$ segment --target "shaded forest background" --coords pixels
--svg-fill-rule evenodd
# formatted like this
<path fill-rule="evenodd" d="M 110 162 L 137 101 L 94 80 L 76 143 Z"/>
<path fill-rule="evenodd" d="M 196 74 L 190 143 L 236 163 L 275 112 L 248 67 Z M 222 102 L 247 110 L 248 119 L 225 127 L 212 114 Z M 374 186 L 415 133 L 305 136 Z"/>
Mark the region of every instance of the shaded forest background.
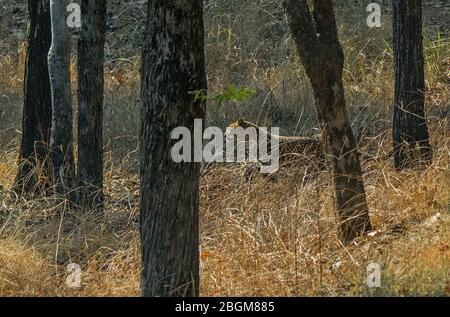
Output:
<path fill-rule="evenodd" d="M 390 1 L 383 1 L 383 27 L 370 29 L 366 25 L 368 1 L 336 1 L 337 21 L 345 55 L 344 82 L 351 122 L 359 143 L 372 218 L 378 233 L 370 239 L 345 248 L 337 241 L 328 178 L 325 173 L 306 185 L 297 181 L 302 171 L 290 171 L 275 181 L 259 180 L 251 184 L 243 182 L 241 166 L 224 166 L 203 177 L 201 191 L 202 295 L 325 295 L 372 294 L 387 295 L 450 294 L 449 210 L 450 190 L 449 160 L 450 68 L 450 4 L 444 0 L 424 0 L 424 42 L 426 61 L 426 111 L 435 154 L 434 165 L 422 172 L 410 171 L 395 173 L 390 159 L 392 114 L 394 81 Z M 106 216 L 101 227 L 93 226 L 88 216 L 82 218 L 66 213 L 63 201 L 55 203 L 47 198 L 31 200 L 13 200 L 7 191 L 14 177 L 20 131 L 27 8 L 26 1 L 0 0 L 0 183 L 2 187 L 0 213 L 0 294 L 39 295 L 137 295 L 139 282 L 139 251 L 137 227 L 138 197 L 137 149 L 139 124 L 139 79 L 141 44 L 146 14 L 146 1 L 108 1 L 108 31 L 106 41 L 104 143 L 105 166 Z M 279 126 L 284 135 L 313 135 L 317 125 L 313 96 L 288 31 L 279 1 L 205 0 L 206 64 L 210 94 L 219 94 L 231 85 L 251 88 L 256 93 L 244 102 L 227 102 L 220 107 L 212 102 L 207 107 L 208 124 L 224 128 L 242 116 L 262 125 L 267 117 L 271 126 Z M 366 289 L 364 282 L 366 263 L 370 261 L 380 262 L 384 270 L 384 287 L 378 290 Z M 68 289 L 64 284 L 66 264 L 78 262 L 83 268 L 83 287 L 78 290 Z"/>

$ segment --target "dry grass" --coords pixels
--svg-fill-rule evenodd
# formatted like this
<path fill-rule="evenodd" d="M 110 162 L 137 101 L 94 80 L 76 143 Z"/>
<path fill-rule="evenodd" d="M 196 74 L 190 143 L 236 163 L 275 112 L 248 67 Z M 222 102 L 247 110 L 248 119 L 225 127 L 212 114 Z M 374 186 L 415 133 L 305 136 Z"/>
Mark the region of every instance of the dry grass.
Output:
<path fill-rule="evenodd" d="M 302 168 L 284 170 L 275 179 L 258 177 L 246 183 L 242 177 L 243 167 L 239 165 L 222 165 L 203 176 L 201 186 L 201 295 L 206 296 L 222 296 L 417 295 L 450 295 L 450 139 L 449 120 L 450 62 L 448 37 L 437 40 L 436 33 L 428 32 L 426 42 L 427 112 L 435 155 L 433 165 L 423 171 L 396 172 L 389 157 L 393 70 L 392 53 L 388 20 L 381 29 L 369 30 L 363 27 L 365 16 L 353 14 L 352 8 L 339 7 L 340 32 L 346 55 L 345 82 L 349 112 L 359 141 L 371 218 L 376 230 L 373 236 L 365 236 L 345 248 L 337 239 L 337 218 L 333 208 L 329 176 L 327 171 L 305 178 Z M 139 117 L 139 50 L 132 46 L 117 47 L 112 41 L 120 35 L 138 33 L 140 14 L 127 7 L 135 22 L 131 31 L 108 35 L 105 114 L 105 167 L 106 214 L 102 220 L 90 215 L 81 215 L 69 209 L 63 200 L 53 197 L 39 197 L 31 200 L 14 198 L 9 191 L 16 169 L 17 145 L 19 140 L 23 52 L 20 45 L 0 40 L 0 259 L 0 296 L 138 296 L 139 290 L 140 251 L 138 229 L 138 177 L 135 166 Z M 228 102 L 220 108 L 209 104 L 208 124 L 224 127 L 241 116 L 260 123 L 267 116 L 272 125 L 280 126 L 286 135 L 315 134 L 315 113 L 310 88 L 286 31 L 279 5 L 273 1 L 209 1 L 206 15 L 208 80 L 211 92 L 216 94 L 229 84 L 253 88 L 257 94 L 242 104 Z M 369 262 L 378 262 L 382 269 L 382 286 L 379 290 L 366 288 L 366 267 Z M 72 290 L 65 285 L 68 263 L 78 263 L 82 269 L 82 288 Z M 0 25 L 0 36 L 7 37 Z"/>
<path fill-rule="evenodd" d="M 332 207 L 331 189 L 326 171 L 307 181 L 301 181 L 301 171 L 290 171 L 273 179 L 258 177 L 248 183 L 243 180 L 241 166 L 224 166 L 215 169 L 202 179 L 201 200 L 202 295 L 248 296 L 353 295 L 445 295 L 450 272 L 450 217 L 449 212 L 450 190 L 448 138 L 433 145 L 438 149 L 434 165 L 422 172 L 395 172 L 389 161 L 364 161 L 366 185 L 372 220 L 377 230 L 376 236 L 362 238 L 349 247 L 342 246 L 336 238 L 336 216 Z M 107 212 L 104 219 L 98 220 L 88 215 L 81 216 L 67 209 L 63 201 L 55 199 L 14 200 L 7 191 L 2 196 L 0 236 L 0 294 L 26 296 L 138 296 L 140 253 L 138 235 L 138 176 L 116 169 L 113 174 L 107 173 Z M 366 265 L 371 261 L 381 263 L 383 288 L 374 291 L 364 287 Z M 75 262 L 82 266 L 82 289 L 76 290 L 65 287 L 66 265 Z M 12 163 L 8 169 L 14 170 Z"/>

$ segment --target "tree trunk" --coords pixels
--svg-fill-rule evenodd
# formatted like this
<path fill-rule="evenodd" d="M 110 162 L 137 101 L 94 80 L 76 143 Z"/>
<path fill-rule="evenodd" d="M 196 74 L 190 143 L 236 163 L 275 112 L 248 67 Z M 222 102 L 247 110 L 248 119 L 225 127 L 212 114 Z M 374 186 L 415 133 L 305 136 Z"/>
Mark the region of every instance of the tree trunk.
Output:
<path fill-rule="evenodd" d="M 394 163 L 398 170 L 413 166 L 428 165 L 432 160 L 432 149 L 429 142 L 430 138 L 424 111 L 425 98 L 424 61 L 422 37 L 422 0 L 416 0 L 404 1 L 400 0 L 393 0 L 393 29 L 395 64 L 395 98 L 393 128 Z"/>
<path fill-rule="evenodd" d="M 73 189 L 75 172 L 74 165 L 72 129 L 73 119 L 72 115 L 70 65 L 71 41 L 70 35 L 66 21 L 66 8 L 69 3 L 69 0 L 50 0 L 50 7 L 52 27 L 52 43 L 48 58 L 49 70 L 52 94 L 53 113 L 51 137 L 51 149 L 53 169 L 53 179 L 56 191 L 60 194 L 68 194 L 71 189 Z"/>
<path fill-rule="evenodd" d="M 200 163 L 175 163 L 171 157 L 171 147 L 175 142 L 170 139 L 170 133 L 173 128 L 181 126 L 189 129 L 192 134 L 195 118 L 203 119 L 205 115 L 204 101 L 194 100 L 190 92 L 207 88 L 204 60 L 204 44 L 203 5 L 202 0 L 186 0 L 176 1 L 167 1 L 148 1 L 147 31 L 143 49 L 141 104 L 141 130 L 140 143 L 141 155 L 140 222 L 141 228 L 142 266 L 141 292 L 143 296 L 197 296 L 199 292 L 199 185 Z"/>
<path fill-rule="evenodd" d="M 357 147 L 355 139 L 348 118 L 342 80 L 344 57 L 343 51 L 338 39 L 336 23 L 332 0 L 315 0 L 313 15 L 311 15 L 307 0 L 283 0 L 289 26 L 299 54 L 314 91 L 315 101 L 322 133 L 323 142 L 333 176 L 333 183 L 335 194 L 335 204 L 340 220 L 340 232 L 341 240 L 346 244 L 359 235 L 371 230 L 371 226 Z"/>
<path fill-rule="evenodd" d="M 28 45 L 25 65 L 24 88 L 24 100 L 22 126 L 22 136 L 19 157 L 19 166 L 13 190 L 17 193 L 33 193 L 38 190 L 48 188 L 51 176 L 49 157 L 49 148 L 52 111 L 50 85 L 48 71 L 47 57 L 51 42 L 49 0 L 28 0 L 28 8 L 30 21 L 28 35 Z"/>
<path fill-rule="evenodd" d="M 77 166 L 78 188 L 78 201 L 81 207 L 90 208 L 102 212 L 104 203 L 103 186 L 103 158 L 102 129 L 104 78 L 103 70 L 105 33 L 106 29 L 106 0 L 89 0 L 81 2 L 81 32 L 78 47 L 78 162 Z"/>

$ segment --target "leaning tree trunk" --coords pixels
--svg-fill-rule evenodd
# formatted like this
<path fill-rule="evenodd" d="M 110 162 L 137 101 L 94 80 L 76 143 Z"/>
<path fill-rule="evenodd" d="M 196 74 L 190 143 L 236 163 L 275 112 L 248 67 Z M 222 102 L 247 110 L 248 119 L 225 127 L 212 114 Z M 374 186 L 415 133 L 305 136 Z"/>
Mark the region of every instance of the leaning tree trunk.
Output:
<path fill-rule="evenodd" d="M 19 158 L 19 166 L 13 190 L 17 193 L 33 193 L 40 189 L 46 189 L 50 183 L 51 167 L 50 169 L 49 148 L 52 111 L 50 85 L 48 70 L 47 56 L 51 43 L 49 0 L 28 0 L 28 6 L 30 22 L 28 34 L 28 45 L 25 65 L 24 88 L 24 100 L 22 126 L 22 135 Z"/>
<path fill-rule="evenodd" d="M 56 192 L 67 195 L 72 188 L 73 190 L 75 172 L 74 167 L 72 128 L 73 121 L 72 116 L 71 93 L 70 63 L 71 43 L 70 35 L 66 21 L 66 7 L 70 2 L 67 0 L 50 0 L 50 5 L 52 28 L 52 43 L 48 58 L 49 70 L 52 93 L 53 115 L 51 137 L 51 152 L 53 168 L 53 179 Z"/>
<path fill-rule="evenodd" d="M 399 170 L 408 167 L 429 164 L 432 160 L 432 149 L 429 142 L 430 138 L 424 111 L 425 98 L 424 63 L 422 36 L 422 0 L 393 0 L 393 28 L 395 63 L 395 100 L 393 126 L 393 139 L 395 167 Z"/>
<path fill-rule="evenodd" d="M 88 0 L 81 2 L 81 32 L 78 45 L 78 159 L 77 164 L 78 190 L 78 201 L 80 206 L 84 208 L 91 208 L 102 213 L 104 203 L 103 186 L 103 160 L 102 129 L 104 78 L 103 70 L 105 33 L 106 29 L 106 0 Z"/>
<path fill-rule="evenodd" d="M 141 98 L 141 126 L 140 147 L 141 151 L 140 228 L 142 255 L 142 265 L 141 292 L 143 296 L 197 296 L 199 292 L 199 186 L 200 164 L 191 162 L 175 163 L 171 157 L 171 147 L 174 143 L 170 138 L 171 130 L 176 127 L 186 127 L 193 133 L 194 118 L 204 118 L 205 112 L 204 101 L 194 100 L 190 92 L 207 88 L 204 60 L 204 46 L 203 5 L 202 0 L 167 1 L 148 1 L 147 31 L 143 49 L 143 56 Z"/>
<path fill-rule="evenodd" d="M 371 229 L 371 226 L 363 181 L 361 167 L 355 139 L 348 118 L 342 80 L 344 57 L 343 51 L 338 38 L 337 29 L 332 0 L 314 0 L 313 17 L 310 11 L 307 0 L 284 0 L 284 5 L 290 29 L 304 67 L 313 87 L 319 122 L 321 128 L 324 147 L 331 165 L 335 195 L 335 203 L 340 219 L 340 235 L 343 242 L 348 243 L 358 236 Z"/>

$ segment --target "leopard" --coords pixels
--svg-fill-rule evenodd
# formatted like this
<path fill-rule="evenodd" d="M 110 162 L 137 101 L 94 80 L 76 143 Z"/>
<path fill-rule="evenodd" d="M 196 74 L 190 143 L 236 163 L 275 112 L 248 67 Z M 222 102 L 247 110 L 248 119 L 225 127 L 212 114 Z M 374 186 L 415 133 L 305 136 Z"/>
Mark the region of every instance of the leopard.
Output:
<path fill-rule="evenodd" d="M 242 117 L 228 126 L 229 129 L 244 128 L 242 129 L 254 128 L 256 131 L 259 138 L 259 133 L 267 133 L 267 138 L 269 142 L 268 147 L 270 150 L 270 144 L 271 140 L 277 139 L 279 146 L 280 168 L 285 169 L 292 169 L 296 167 L 306 168 L 310 173 L 313 171 L 320 171 L 326 168 L 324 151 L 322 143 L 319 136 L 307 137 L 309 136 L 282 136 L 274 135 L 268 132 L 263 132 L 258 125 Z M 248 166 L 248 169 L 253 173 L 256 169 L 253 164 Z"/>

